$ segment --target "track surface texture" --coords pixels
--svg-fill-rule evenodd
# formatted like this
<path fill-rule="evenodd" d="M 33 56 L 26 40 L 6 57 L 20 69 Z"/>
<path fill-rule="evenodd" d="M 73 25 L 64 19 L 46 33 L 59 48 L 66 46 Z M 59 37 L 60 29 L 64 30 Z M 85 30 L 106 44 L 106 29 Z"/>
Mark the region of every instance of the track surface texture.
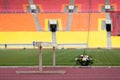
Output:
<path fill-rule="evenodd" d="M 89 67 L 85 68 L 87 67 L 44 67 L 43 69 L 44 71 L 48 71 L 49 69 L 49 71 L 60 70 L 64 70 L 67 72 L 64 74 L 17 74 L 16 71 L 36 71 L 39 69 L 36 67 L 12 67 L 14 68 L 10 67 L 11 68 L 7 67 L 8 68 L 4 67 L 0 67 L 0 80 L 120 80 L 120 68 L 118 67 L 91 67 L 93 68 Z"/>

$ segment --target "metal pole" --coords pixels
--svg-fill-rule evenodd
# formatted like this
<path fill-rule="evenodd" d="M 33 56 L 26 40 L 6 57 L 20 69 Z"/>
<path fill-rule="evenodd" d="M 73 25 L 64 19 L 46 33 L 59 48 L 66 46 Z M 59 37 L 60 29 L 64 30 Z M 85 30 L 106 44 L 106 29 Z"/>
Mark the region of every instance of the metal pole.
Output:
<path fill-rule="evenodd" d="M 43 72 L 42 71 L 42 46 L 39 46 L 39 71 Z"/>
<path fill-rule="evenodd" d="M 88 29 L 87 38 L 87 42 L 86 40 L 87 45 L 86 48 L 90 47 L 89 46 L 89 41 L 90 29 L 91 21 L 90 23 L 91 19 L 90 21 L 91 17 L 91 12 L 93 12 L 89 10 L 91 10 L 91 1 L 89 0 L 89 7 L 88 20 Z"/>
<path fill-rule="evenodd" d="M 53 66 L 57 65 L 56 64 L 56 33 L 54 32 L 52 32 L 52 38 L 53 50 Z"/>
<path fill-rule="evenodd" d="M 56 64 L 56 48 L 57 47 L 53 46 L 53 66 L 57 65 Z"/>

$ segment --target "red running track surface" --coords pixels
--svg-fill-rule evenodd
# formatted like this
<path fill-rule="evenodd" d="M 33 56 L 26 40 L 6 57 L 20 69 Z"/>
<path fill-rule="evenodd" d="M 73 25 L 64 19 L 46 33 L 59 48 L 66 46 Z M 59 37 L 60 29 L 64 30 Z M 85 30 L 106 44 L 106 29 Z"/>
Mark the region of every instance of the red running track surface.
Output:
<path fill-rule="evenodd" d="M 68 73 L 62 74 L 16 74 L 16 71 L 25 71 L 38 70 L 38 68 L 0 68 L 0 80 L 120 80 L 120 68 L 116 68 L 118 67 L 114 68 L 115 67 L 110 68 L 74 68 L 76 67 L 72 68 L 62 67 L 63 68 L 59 67 L 53 68 L 48 67 L 50 68 L 44 68 L 44 70 L 64 70 Z"/>

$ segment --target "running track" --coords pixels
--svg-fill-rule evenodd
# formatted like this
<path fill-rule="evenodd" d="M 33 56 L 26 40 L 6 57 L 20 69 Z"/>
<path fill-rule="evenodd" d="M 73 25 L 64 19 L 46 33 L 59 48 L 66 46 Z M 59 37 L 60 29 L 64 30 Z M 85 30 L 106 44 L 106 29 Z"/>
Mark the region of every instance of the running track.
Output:
<path fill-rule="evenodd" d="M 16 71 L 25 71 L 38 70 L 38 68 L 34 67 L 15 67 L 13 68 L 9 67 L 11 68 L 0 67 L 0 80 L 120 80 L 120 68 L 118 67 L 112 67 L 110 68 L 106 67 L 86 68 L 69 67 L 57 67 L 53 68 L 49 67 L 42 68 L 45 70 L 64 70 L 67 72 L 64 74 L 16 74 Z"/>

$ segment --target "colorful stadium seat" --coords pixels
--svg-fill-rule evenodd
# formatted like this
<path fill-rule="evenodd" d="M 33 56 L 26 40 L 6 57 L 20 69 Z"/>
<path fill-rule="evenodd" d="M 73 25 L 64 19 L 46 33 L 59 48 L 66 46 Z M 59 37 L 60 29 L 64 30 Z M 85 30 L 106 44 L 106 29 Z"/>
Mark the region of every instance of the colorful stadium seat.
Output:
<path fill-rule="evenodd" d="M 78 12 L 79 13 L 70 13 L 72 17 L 72 19 L 70 27 L 70 31 L 66 31 L 66 30 L 68 27 L 68 25 L 69 13 L 64 13 L 65 7 L 69 5 L 70 4 L 70 0 L 34 0 L 34 4 L 35 4 L 39 7 L 40 11 L 41 12 L 36 14 L 36 19 L 37 17 L 40 27 L 41 31 L 39 33 L 37 30 L 36 25 L 35 18 L 34 14 L 29 13 L 25 13 L 27 12 L 27 7 L 29 4 L 29 0 L 0 0 L 0 44 L 17 44 L 15 43 L 24 44 L 32 44 L 33 41 L 37 41 L 50 42 L 52 41 L 52 37 L 51 33 L 49 29 L 49 20 L 54 19 L 58 21 L 58 30 L 56 33 L 56 40 L 57 44 L 87 44 L 88 48 L 97 48 L 101 47 L 103 48 L 107 48 L 107 32 L 102 26 L 102 21 L 106 19 L 106 14 L 105 12 L 101 13 L 101 9 L 105 4 L 105 0 L 75 0 L 74 5 L 77 6 Z M 114 7 L 114 11 L 110 13 L 113 24 L 112 30 L 111 41 L 112 47 L 118 47 L 120 48 L 120 22 L 120 1 L 118 0 L 110 0 L 110 4 Z"/>
<path fill-rule="evenodd" d="M 106 17 L 105 13 L 91 13 L 90 16 L 90 29 L 88 30 L 93 31 L 97 31 L 101 29 L 102 29 L 100 25 L 99 27 L 99 20 L 101 20 L 105 19 L 105 15 Z M 101 21 L 100 24 L 102 23 Z"/>
<path fill-rule="evenodd" d="M 75 5 L 78 6 L 78 12 L 100 12 L 101 11 L 101 7 L 105 5 L 105 0 L 75 0 Z"/>
<path fill-rule="evenodd" d="M 28 0 L 0 0 L 0 12 L 9 13 L 22 13 L 27 12 L 27 7 L 29 3 L 28 4 Z"/>
<path fill-rule="evenodd" d="M 80 14 L 75 13 L 75 15 L 74 13 L 72 19 L 71 30 L 69 31 L 88 31 L 88 26 L 89 28 L 88 23 L 89 19 L 87 18 L 89 18 L 89 14 L 87 13 L 78 13 Z"/>
<path fill-rule="evenodd" d="M 60 44 L 83 44 L 87 43 L 87 37 L 88 39 L 87 35 L 88 37 L 88 32 L 78 32 L 74 31 L 76 32 L 57 32 L 57 36 L 56 34 L 57 39 L 57 43 Z"/>
<path fill-rule="evenodd" d="M 6 7 L 5 4 L 5 0 L 0 0 L 0 12 L 5 12 Z"/>
<path fill-rule="evenodd" d="M 38 5 L 40 8 L 41 9 L 43 9 L 39 11 L 43 12 L 64 12 L 64 7 L 69 5 L 70 1 L 71 0 L 53 0 L 47 1 L 49 0 L 34 0 L 34 3 Z"/>
<path fill-rule="evenodd" d="M 120 36 L 111 36 L 112 46 L 114 48 L 120 48 Z"/>
<path fill-rule="evenodd" d="M 105 0 L 90 0 L 89 4 L 91 12 L 94 12 L 92 13 L 97 12 L 101 12 L 101 8 L 105 5 Z"/>
<path fill-rule="evenodd" d="M 50 32 L 0 32 L 0 38 L 1 36 L 0 40 L 0 44 L 10 44 L 12 45 L 7 47 L 10 48 L 23 48 L 24 46 L 25 45 L 21 46 L 17 45 L 16 46 L 11 44 L 34 44 L 33 43 L 33 41 L 38 41 L 47 42 L 51 42 L 52 41 L 51 34 Z M 29 45 L 25 47 L 29 48 L 33 48 L 33 46 L 31 45 L 30 47 Z M 4 46 L 0 46 L 0 48 L 4 48 Z"/>
<path fill-rule="evenodd" d="M 16 31 L 14 32 L 19 31 L 37 31 L 36 28 L 33 16 L 31 15 L 33 14 L 0 14 L 0 31 L 4 32 L 13 31 L 11 32 Z"/>
<path fill-rule="evenodd" d="M 74 2 L 75 6 L 78 6 L 78 12 L 89 12 L 89 1 L 87 0 L 75 0 L 75 4 Z"/>
<path fill-rule="evenodd" d="M 120 22 L 119 24 L 120 18 L 120 12 L 118 11 L 119 12 L 114 11 L 116 12 L 111 12 L 111 17 L 113 22 L 112 35 L 115 36 L 120 35 Z"/>
<path fill-rule="evenodd" d="M 45 14 L 38 14 L 38 17 L 40 25 L 42 29 L 42 31 L 49 31 L 48 28 L 49 30 L 48 24 L 48 20 L 53 19 L 59 20 L 58 21 L 58 30 L 61 31 L 65 31 L 67 26 L 68 16 L 68 14 L 64 13 L 60 14 L 62 13 L 45 13 L 47 14 L 43 13 Z"/>
<path fill-rule="evenodd" d="M 114 11 L 120 11 L 120 0 L 110 0 L 110 3 L 113 7 L 114 5 Z"/>
<path fill-rule="evenodd" d="M 27 6 L 25 6 L 29 4 L 28 1 L 29 0 L 18 0 L 10 1 L 12 0 L 7 0 L 8 2 L 7 1 L 8 5 L 8 12 L 26 12 L 27 7 L 26 9 Z"/>

